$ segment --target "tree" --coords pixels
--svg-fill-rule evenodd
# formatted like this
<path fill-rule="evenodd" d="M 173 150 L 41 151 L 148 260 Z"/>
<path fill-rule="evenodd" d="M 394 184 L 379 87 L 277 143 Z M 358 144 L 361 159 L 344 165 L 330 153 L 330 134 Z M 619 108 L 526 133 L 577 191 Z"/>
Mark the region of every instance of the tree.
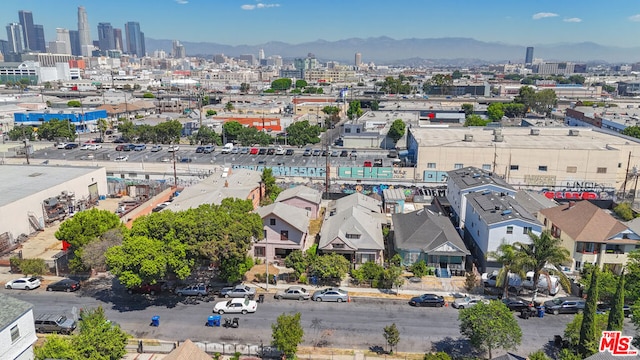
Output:
<path fill-rule="evenodd" d="M 402 119 L 396 119 L 392 124 L 388 132 L 388 136 L 396 143 L 404 136 L 406 128 L 406 125 Z"/>
<path fill-rule="evenodd" d="M 75 139 L 75 125 L 71 126 L 70 121 L 68 120 L 50 119 L 52 120 L 42 123 L 38 128 L 38 135 L 39 139 L 52 141 L 61 138 L 71 139 Z"/>
<path fill-rule="evenodd" d="M 583 318 L 580 331 L 580 336 L 578 344 L 578 353 L 585 358 L 592 355 L 598 351 L 598 333 L 596 331 L 596 324 L 595 320 L 598 298 L 598 281 L 599 267 L 593 266 L 591 273 L 591 280 L 589 289 L 587 295 Z"/>
<path fill-rule="evenodd" d="M 630 205 L 631 204 L 624 202 L 626 203 L 621 203 L 614 207 L 613 212 L 625 221 L 629 221 L 635 218 L 633 211 Z"/>
<path fill-rule="evenodd" d="M 525 108 L 525 113 L 532 109 L 535 103 L 535 91 L 532 87 L 528 86 L 524 86 L 519 89 L 519 94 L 515 98 L 513 102 L 523 104 Z"/>
<path fill-rule="evenodd" d="M 287 132 L 289 144 L 293 146 L 303 146 L 309 144 L 315 144 L 320 142 L 320 128 L 316 125 L 311 125 L 307 119 L 303 121 L 298 121 L 293 123 L 287 127 Z"/>
<path fill-rule="evenodd" d="M 496 286 L 503 288 L 503 298 L 507 298 L 508 294 L 510 274 L 515 274 L 520 276 L 520 278 L 524 278 L 525 274 L 523 268 L 523 260 L 521 255 L 512 244 L 502 243 L 498 248 L 496 252 L 488 252 L 486 257 L 495 259 L 502 266 L 498 273 L 496 280 Z"/>
<path fill-rule="evenodd" d="M 155 134 L 156 141 L 165 144 L 178 143 L 182 132 L 182 125 L 179 120 L 171 120 L 162 122 L 153 127 Z"/>
<path fill-rule="evenodd" d="M 292 84 L 292 80 L 288 78 L 282 78 L 274 80 L 271 84 L 271 89 L 275 90 L 276 91 L 285 91 L 291 88 Z"/>
<path fill-rule="evenodd" d="M 298 312 L 292 315 L 282 314 L 276 319 L 276 323 L 271 325 L 272 329 L 272 346 L 275 346 L 278 350 L 283 352 L 287 359 L 295 359 L 298 345 L 303 341 L 304 331 L 301 325 L 301 314 Z"/>
<path fill-rule="evenodd" d="M 470 292 L 474 289 L 475 289 L 478 284 L 478 281 L 477 276 L 475 272 L 471 271 L 472 272 L 467 272 L 465 275 L 465 281 L 464 286 L 467 291 Z"/>
<path fill-rule="evenodd" d="M 234 105 L 230 101 L 226 103 L 224 108 L 225 110 L 225 111 L 229 112 L 233 110 L 234 110 Z"/>
<path fill-rule="evenodd" d="M 143 94 L 143 98 L 146 98 L 151 99 L 155 98 L 155 95 L 154 94 L 150 92 L 147 92 Z"/>
<path fill-rule="evenodd" d="M 227 138 L 233 140 L 233 139 L 237 139 L 240 134 L 244 128 L 244 127 L 240 122 L 236 121 L 228 121 L 223 124 L 223 130 Z"/>
<path fill-rule="evenodd" d="M 606 269 L 603 271 L 598 271 L 598 301 L 610 302 L 613 298 L 616 291 L 616 287 L 618 282 L 617 276 L 610 269 Z M 582 285 L 585 292 L 589 291 L 591 284 L 592 269 L 595 266 L 587 262 L 583 267 L 580 278 L 578 282 Z"/>
<path fill-rule="evenodd" d="M 76 100 L 70 100 L 72 101 L 68 101 L 67 104 L 68 107 L 78 107 L 76 108 L 82 107 L 82 105 L 80 101 Z"/>
<path fill-rule="evenodd" d="M 394 346 L 395 347 L 396 347 L 400 340 L 400 336 L 399 331 L 395 323 L 391 323 L 393 324 L 385 327 L 384 327 L 383 331 L 383 335 L 390 349 L 389 353 L 393 353 Z"/>
<path fill-rule="evenodd" d="M 119 228 L 109 230 L 98 239 L 87 244 L 83 248 L 81 258 L 83 264 L 92 269 L 100 271 L 104 271 L 107 267 L 106 258 L 106 253 L 109 248 L 121 245 L 123 241 L 124 234 L 123 233 L 123 229 Z"/>
<path fill-rule="evenodd" d="M 19 140 L 23 140 L 27 139 L 31 141 L 35 141 L 35 132 L 33 126 L 18 125 L 20 126 L 15 126 L 10 130 L 9 130 L 7 134 L 10 140 L 14 141 Z"/>
<path fill-rule="evenodd" d="M 440 352 L 424 354 L 423 360 L 452 360 L 451 356 L 450 356 L 446 353 L 442 351 L 440 351 Z"/>
<path fill-rule="evenodd" d="M 467 103 L 463 103 L 461 106 L 461 107 L 465 114 L 465 116 L 469 116 L 473 114 L 474 112 L 474 108 L 473 104 Z"/>
<path fill-rule="evenodd" d="M 550 231 L 546 230 L 539 236 L 531 232 L 527 233 L 531 240 L 531 244 L 517 243 L 514 244 L 516 250 L 522 253 L 523 265 L 533 270 L 533 277 L 534 291 L 532 301 L 536 301 L 536 297 L 538 292 L 538 283 L 541 275 L 549 277 L 549 273 L 544 269 L 547 264 L 558 266 L 571 260 L 569 251 L 563 246 L 562 241 L 558 238 L 553 237 Z M 570 291 L 570 284 L 563 272 L 557 272 L 561 279 L 565 290 Z M 548 286 L 551 286 L 552 281 L 547 281 Z"/>
<path fill-rule="evenodd" d="M 509 118 L 522 117 L 526 114 L 526 110 L 524 104 L 516 103 L 504 103 L 503 106 L 504 115 L 508 117 Z"/>
<path fill-rule="evenodd" d="M 316 276 L 320 279 L 341 279 L 348 273 L 350 266 L 349 261 L 342 255 L 335 253 L 325 254 L 317 257 L 309 262 L 309 273 Z"/>
<path fill-rule="evenodd" d="M 272 168 L 266 168 L 266 166 L 263 170 L 261 179 L 264 186 L 266 198 L 270 200 L 270 203 L 273 203 L 279 194 L 283 190 L 276 184 L 276 180 L 273 174 Z"/>
<path fill-rule="evenodd" d="M 250 89 L 250 84 L 248 83 L 244 83 L 244 82 L 240 84 L 240 92 L 244 93 L 248 93 Z"/>
<path fill-rule="evenodd" d="M 564 333 L 564 339 L 568 341 L 571 349 L 576 350 L 579 342 L 580 336 L 580 330 L 583 322 L 584 316 L 583 314 L 576 314 L 570 323 L 567 324 Z M 607 323 L 608 315 L 604 314 L 596 314 L 594 320 L 595 318 L 595 326 L 597 334 L 601 334 L 601 332 L 607 330 Z"/>
<path fill-rule="evenodd" d="M 623 311 L 624 303 L 624 272 L 619 277 L 619 278 L 615 295 L 611 304 L 611 309 L 608 314 L 607 331 L 622 331 L 624 324 L 624 309 Z"/>
<path fill-rule="evenodd" d="M 555 91 L 551 89 L 544 89 L 544 90 L 537 92 L 534 97 L 535 101 L 533 108 L 536 112 L 545 114 L 550 117 L 552 109 L 556 106 L 557 102 L 557 97 Z"/>
<path fill-rule="evenodd" d="M 462 78 L 462 73 L 458 70 L 454 70 L 451 75 L 452 79 L 454 79 L 454 80 Z"/>
<path fill-rule="evenodd" d="M 79 322 L 79 333 L 72 338 L 73 345 L 78 353 L 85 359 L 108 360 L 120 360 L 126 353 L 126 346 L 128 341 L 129 335 L 122 331 L 119 326 L 109 321 L 105 316 L 102 307 L 81 311 L 81 319 Z"/>
<path fill-rule="evenodd" d="M 499 122 L 502 118 L 504 115 L 503 104 L 498 102 L 495 102 L 490 104 L 487 108 L 487 114 L 490 120 L 494 122 Z"/>
<path fill-rule="evenodd" d="M 47 337 L 44 343 L 40 346 L 35 346 L 34 351 L 35 359 L 38 360 L 54 359 L 77 360 L 83 359 L 77 351 L 72 343 L 71 338 L 65 337 L 54 334 Z"/>
<path fill-rule="evenodd" d="M 100 134 L 100 139 L 104 139 L 104 135 L 109 126 L 109 125 L 106 119 L 102 118 L 98 119 L 96 124 L 99 132 Z"/>
<path fill-rule="evenodd" d="M 285 259 L 285 267 L 294 269 L 297 279 L 307 270 L 307 263 L 305 255 L 302 251 L 298 250 L 293 250 Z"/>
<path fill-rule="evenodd" d="M 465 122 L 463 126 L 467 127 L 472 126 L 486 126 L 489 122 L 489 120 L 482 119 L 479 115 L 474 114 L 472 115 L 467 116 Z"/>
<path fill-rule="evenodd" d="M 410 266 L 409 271 L 411 271 L 415 277 L 422 277 L 426 275 L 427 273 L 427 266 L 425 260 L 421 260 L 414 263 Z"/>
<path fill-rule="evenodd" d="M 431 93 L 433 89 L 441 95 L 450 95 L 450 90 L 453 84 L 453 79 L 451 75 L 437 74 L 423 84 L 423 91 L 426 93 Z"/>
<path fill-rule="evenodd" d="M 229 283 L 235 283 L 242 280 L 244 274 L 248 271 L 253 267 L 254 263 L 252 258 L 245 255 L 229 254 L 220 259 L 218 268 L 219 272 L 219 277 Z"/>
<path fill-rule="evenodd" d="M 217 115 L 217 111 L 216 111 L 212 109 L 207 109 L 206 112 L 206 116 L 212 116 Z M 225 124 L 226 126 L 226 123 Z M 224 125 L 223 126 L 224 128 Z"/>
<path fill-rule="evenodd" d="M 510 310 L 500 301 L 493 300 L 486 304 L 481 302 L 472 307 L 460 310 L 458 317 L 460 322 L 460 331 L 462 335 L 470 340 L 472 346 L 483 351 L 488 351 L 489 358 L 492 358 L 492 351 L 499 348 L 506 349 L 510 349 L 514 348 L 521 343 L 522 333 L 517 321 Z"/>
<path fill-rule="evenodd" d="M 625 268 L 625 301 L 632 303 L 634 303 L 639 299 L 640 291 L 640 250 L 632 250 L 628 255 L 627 262 Z M 640 315 L 636 320 L 640 321 Z M 634 316 L 633 320 L 635 321 L 636 319 Z"/>
<path fill-rule="evenodd" d="M 129 120 L 124 118 L 119 118 L 118 130 L 121 134 L 123 139 L 127 141 L 131 141 L 132 140 L 134 135 L 135 135 L 135 131 L 133 122 Z"/>
<path fill-rule="evenodd" d="M 193 140 L 198 144 L 220 144 L 220 137 L 213 129 L 205 126 L 200 127 L 195 135 L 193 135 Z"/>
<path fill-rule="evenodd" d="M 362 116 L 363 112 L 360 101 L 353 101 L 349 103 L 349 107 L 347 111 L 347 115 L 350 120 L 356 119 Z"/>
<path fill-rule="evenodd" d="M 378 111 L 379 109 L 379 101 L 377 100 L 372 100 L 370 104 L 370 109 L 373 111 Z"/>
<path fill-rule="evenodd" d="M 552 360 L 541 350 L 539 350 L 535 352 L 530 354 L 529 355 L 528 359 L 531 360 Z"/>
<path fill-rule="evenodd" d="M 45 259 L 35 258 L 33 259 L 20 259 L 18 265 L 20 272 L 26 276 L 30 275 L 33 276 L 40 276 L 45 274 L 49 272 L 49 270 L 44 260 Z"/>
<path fill-rule="evenodd" d="M 297 79 L 295 83 L 295 88 L 299 89 L 302 88 L 307 87 L 308 85 L 307 81 L 306 81 L 302 79 Z"/>
<path fill-rule="evenodd" d="M 82 211 L 77 213 L 71 218 L 63 222 L 55 233 L 55 237 L 59 240 L 64 240 L 71 245 L 72 249 L 81 249 L 83 246 L 105 234 L 108 230 L 122 228 L 123 226 L 118 216 L 110 211 L 93 208 L 93 209 Z"/>

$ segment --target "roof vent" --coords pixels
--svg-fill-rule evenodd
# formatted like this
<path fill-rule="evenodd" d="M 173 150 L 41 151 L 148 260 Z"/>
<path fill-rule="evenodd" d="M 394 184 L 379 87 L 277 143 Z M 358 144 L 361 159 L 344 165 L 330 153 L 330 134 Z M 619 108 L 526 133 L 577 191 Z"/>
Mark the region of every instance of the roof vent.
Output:
<path fill-rule="evenodd" d="M 472 142 L 473 140 L 473 135 L 471 134 L 465 134 L 464 137 L 464 141 L 467 142 Z"/>
<path fill-rule="evenodd" d="M 501 212 L 503 213 L 500 214 L 504 215 L 508 215 L 512 213 L 512 210 L 508 209 Z"/>
<path fill-rule="evenodd" d="M 475 173 L 472 175 L 472 178 L 480 178 L 481 176 L 481 174 Z"/>
<path fill-rule="evenodd" d="M 482 195 L 487 195 L 491 193 L 491 191 L 489 190 L 484 190 L 482 193 Z"/>
<path fill-rule="evenodd" d="M 494 142 L 503 142 L 504 140 L 504 136 L 502 135 L 494 135 Z"/>
<path fill-rule="evenodd" d="M 502 135 L 502 129 L 498 128 L 494 128 L 496 129 L 493 129 L 493 135 Z"/>
<path fill-rule="evenodd" d="M 569 136 L 579 136 L 579 130 L 576 130 L 573 129 L 569 130 Z"/>
<path fill-rule="evenodd" d="M 533 128 L 531 129 L 530 130 L 530 135 L 534 136 L 538 136 L 540 134 L 540 130 L 539 129 L 535 129 Z"/>
<path fill-rule="evenodd" d="M 500 205 L 495 205 L 494 209 L 496 210 L 500 210 L 501 209 Z"/>

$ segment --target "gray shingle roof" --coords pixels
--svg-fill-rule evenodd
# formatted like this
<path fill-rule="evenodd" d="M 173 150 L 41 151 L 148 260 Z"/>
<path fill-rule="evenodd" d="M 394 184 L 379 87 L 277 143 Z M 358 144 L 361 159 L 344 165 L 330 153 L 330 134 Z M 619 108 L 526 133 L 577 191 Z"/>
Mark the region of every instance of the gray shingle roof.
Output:
<path fill-rule="evenodd" d="M 473 207 L 486 224 L 493 224 L 514 219 L 520 219 L 529 222 L 539 224 L 541 223 L 531 214 L 527 211 L 512 197 L 489 191 L 482 192 L 473 192 L 465 195 L 469 204 Z"/>
<path fill-rule="evenodd" d="M 431 212 L 425 209 L 421 209 L 416 211 L 404 214 L 394 214 L 392 217 L 394 229 L 394 240 L 396 249 L 411 250 L 418 250 L 431 255 L 439 255 L 433 251 L 448 243 L 450 247 L 457 248 L 455 255 L 466 255 L 470 254 L 464 243 L 456 231 L 448 217 Z M 454 255 L 453 253 L 447 252 L 448 255 Z"/>
<path fill-rule="evenodd" d="M 381 201 L 378 200 L 360 193 L 354 193 L 352 194 L 337 200 L 330 206 L 330 209 L 335 209 L 336 212 L 355 207 L 360 207 L 369 211 L 374 212 L 381 213 Z"/>
<path fill-rule="evenodd" d="M 296 197 L 303 199 L 316 204 L 320 204 L 322 199 L 322 194 L 316 190 L 303 185 L 299 185 L 301 186 L 297 186 L 283 190 L 278 196 L 275 201 L 278 202 L 288 199 Z"/>
<path fill-rule="evenodd" d="M 403 189 L 393 188 L 395 189 L 384 189 L 383 192 L 383 197 L 385 201 L 392 201 L 405 200 L 406 196 Z"/>
<path fill-rule="evenodd" d="M 364 208 L 358 207 L 351 207 L 327 217 L 323 224 L 318 248 L 325 250 L 333 250 L 331 243 L 335 240 L 344 243 L 350 250 L 365 249 L 371 249 L 384 250 L 384 244 L 381 223 L 382 219 Z M 347 234 L 361 235 L 358 239 L 351 238 L 347 238 Z"/>
<path fill-rule="evenodd" d="M 515 189 L 501 178 L 489 171 L 473 167 L 467 167 L 446 172 L 448 177 L 452 181 L 462 190 L 485 186 L 489 183 L 508 190 L 515 191 Z"/>
<path fill-rule="evenodd" d="M 33 305 L 24 301 L 20 300 L 4 294 L 0 293 L 0 331 L 4 330 L 8 326 L 18 319 L 26 313 L 33 308 Z"/>
<path fill-rule="evenodd" d="M 540 210 L 557 206 L 559 204 L 553 200 L 546 197 L 542 194 L 538 192 L 525 190 L 520 190 L 515 194 L 515 198 L 522 207 L 526 209 L 530 213 L 536 215 Z"/>
<path fill-rule="evenodd" d="M 255 210 L 256 213 L 260 215 L 263 219 L 271 214 L 276 216 L 303 233 L 307 233 L 310 220 L 310 212 L 287 204 L 277 202 L 266 206 L 261 207 Z"/>
<path fill-rule="evenodd" d="M 640 359 L 640 355 L 630 356 L 615 356 L 613 355 L 609 352 L 598 352 L 593 355 L 586 358 L 584 359 L 587 360 L 613 360 L 632 359 Z"/>

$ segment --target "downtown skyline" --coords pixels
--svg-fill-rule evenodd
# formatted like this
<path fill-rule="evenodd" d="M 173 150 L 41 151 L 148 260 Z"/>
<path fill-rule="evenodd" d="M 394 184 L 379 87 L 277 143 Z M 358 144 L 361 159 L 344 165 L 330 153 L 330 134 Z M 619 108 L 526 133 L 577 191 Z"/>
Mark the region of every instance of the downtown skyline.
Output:
<path fill-rule="evenodd" d="M 456 37 L 472 38 L 481 41 L 523 46 L 550 44 L 592 42 L 603 45 L 630 48 L 640 46 L 634 35 L 640 30 L 640 7 L 629 2 L 607 7 L 594 0 L 585 0 L 578 6 L 569 1 L 555 1 L 515 2 L 504 0 L 496 0 L 489 3 L 472 0 L 459 0 L 453 5 L 447 0 L 422 1 L 400 0 L 392 2 L 377 0 L 326 1 L 312 4 L 306 1 L 290 0 L 259 1 L 249 0 L 218 1 L 202 0 L 157 0 L 152 3 L 140 0 L 78 3 L 64 0 L 8 0 L 3 2 L 3 11 L 0 15 L 0 22 L 3 26 L 18 21 L 18 10 L 32 11 L 34 23 L 43 24 L 46 40 L 55 39 L 55 28 L 77 29 L 77 6 L 85 6 L 92 40 L 98 40 L 97 23 L 110 23 L 115 28 L 124 28 L 124 24 L 132 21 L 140 23 L 147 38 L 196 42 L 211 42 L 230 45 L 252 45 L 276 41 L 294 44 L 319 40 L 333 41 L 354 38 L 370 38 L 384 36 L 396 39 L 422 39 Z"/>

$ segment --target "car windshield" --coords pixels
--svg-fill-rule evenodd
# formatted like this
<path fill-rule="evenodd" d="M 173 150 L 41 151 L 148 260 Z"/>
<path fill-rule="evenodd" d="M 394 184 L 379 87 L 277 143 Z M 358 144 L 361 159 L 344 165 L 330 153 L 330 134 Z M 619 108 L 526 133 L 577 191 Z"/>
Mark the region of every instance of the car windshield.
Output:
<path fill-rule="evenodd" d="M 556 299 L 554 299 L 552 300 L 553 304 L 557 305 L 561 305 L 563 302 L 563 300 L 558 298 Z"/>
<path fill-rule="evenodd" d="M 225 306 L 228 307 L 232 304 L 232 300 L 228 300 L 230 301 L 226 302 Z"/>
<path fill-rule="evenodd" d="M 28 279 L 29 282 L 33 282 L 39 280 L 35 277 L 32 277 Z"/>
<path fill-rule="evenodd" d="M 62 323 L 66 321 L 67 320 L 65 316 L 60 316 L 57 320 L 58 323 Z"/>

